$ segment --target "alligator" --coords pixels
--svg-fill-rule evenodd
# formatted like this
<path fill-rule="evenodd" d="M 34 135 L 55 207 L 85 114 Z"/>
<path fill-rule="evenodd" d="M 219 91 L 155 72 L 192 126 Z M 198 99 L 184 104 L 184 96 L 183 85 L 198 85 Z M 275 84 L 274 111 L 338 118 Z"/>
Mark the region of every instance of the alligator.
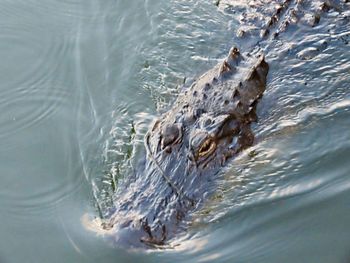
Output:
<path fill-rule="evenodd" d="M 135 174 L 127 178 L 117 190 L 114 197 L 115 206 L 111 211 L 110 216 L 103 221 L 102 228 L 111 233 L 111 237 L 118 246 L 151 248 L 168 246 L 177 234 L 186 230 L 186 222 L 190 221 L 192 212 L 201 208 L 211 193 L 211 185 L 215 185 L 215 177 L 225 164 L 253 144 L 255 137 L 250 124 L 257 122 L 257 106 L 265 91 L 269 67 L 264 55 L 269 52 L 270 44 L 283 32 L 297 28 L 302 23 L 311 27 L 317 26 L 323 14 L 330 11 L 339 12 L 348 7 L 347 1 L 294 0 L 274 1 L 270 0 L 250 1 L 246 3 L 222 0 L 217 2 L 218 6 L 225 5 L 226 11 L 243 10 L 241 16 L 241 26 L 237 33 L 239 44 L 230 49 L 225 59 L 200 77 L 177 98 L 171 109 L 154 121 L 144 138 L 145 156 Z"/>

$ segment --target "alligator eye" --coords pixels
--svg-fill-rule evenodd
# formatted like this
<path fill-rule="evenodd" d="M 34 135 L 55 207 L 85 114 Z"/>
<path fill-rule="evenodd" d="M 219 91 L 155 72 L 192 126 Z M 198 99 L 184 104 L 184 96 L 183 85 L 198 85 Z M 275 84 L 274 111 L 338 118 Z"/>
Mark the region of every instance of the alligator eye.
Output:
<path fill-rule="evenodd" d="M 180 141 L 182 136 L 182 128 L 181 124 L 179 124 L 175 123 L 177 124 L 172 124 L 164 126 L 161 133 L 162 137 L 161 146 L 162 144 L 162 149 L 169 145 L 174 144 Z"/>
<path fill-rule="evenodd" d="M 210 154 L 214 151 L 215 151 L 216 147 L 217 146 L 215 141 L 211 138 L 209 138 L 205 140 L 200 147 L 198 153 L 198 157 L 204 157 Z"/>

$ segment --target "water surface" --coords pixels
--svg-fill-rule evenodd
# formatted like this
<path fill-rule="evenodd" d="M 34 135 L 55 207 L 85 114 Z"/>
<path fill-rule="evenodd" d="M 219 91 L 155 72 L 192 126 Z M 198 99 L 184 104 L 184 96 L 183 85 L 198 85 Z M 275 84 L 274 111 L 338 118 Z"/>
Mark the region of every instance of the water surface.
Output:
<path fill-rule="evenodd" d="M 170 108 L 172 102 L 182 88 L 221 60 L 235 41 L 239 15 L 226 12 L 210 1 L 153 1 L 67 0 L 63 1 L 13 0 L 1 0 L 0 21 L 0 177 L 0 262 L 175 262 L 350 262 L 350 181 L 349 176 L 350 128 L 350 27 L 348 19 L 336 25 L 328 25 L 325 19 L 308 34 L 288 34 L 277 41 L 266 58 L 270 65 L 270 70 L 267 90 L 258 107 L 259 123 L 254 126 L 257 137 L 256 145 L 231 162 L 218 177 L 218 190 L 205 207 L 194 216 L 191 228 L 176 249 L 143 253 L 132 253 L 114 247 L 102 237 L 86 229 L 82 221 L 85 215 L 98 216 L 98 209 L 109 205 L 108 198 L 113 186 L 112 181 L 129 174 L 142 151 L 143 137 L 149 125 L 156 116 Z M 308 57 L 306 49 L 323 47 L 321 52 Z"/>

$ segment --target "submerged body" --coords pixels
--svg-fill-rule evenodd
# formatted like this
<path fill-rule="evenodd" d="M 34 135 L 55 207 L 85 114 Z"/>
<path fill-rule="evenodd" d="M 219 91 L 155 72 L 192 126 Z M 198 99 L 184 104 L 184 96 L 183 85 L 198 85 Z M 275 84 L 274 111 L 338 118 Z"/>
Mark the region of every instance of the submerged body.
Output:
<path fill-rule="evenodd" d="M 333 9 L 340 12 L 342 5 L 327 1 L 286 1 L 259 1 L 253 5 L 247 5 L 247 10 L 254 9 L 256 13 L 246 13 L 242 19 L 242 26 L 237 34 L 243 38 L 239 48 L 233 47 L 224 61 L 203 75 L 177 99 L 172 108 L 155 122 L 145 136 L 146 155 L 143 163 L 136 172 L 134 176 L 130 176 L 118 189 L 114 197 L 115 205 L 109 218 L 104 222 L 103 228 L 111 230 L 113 240 L 119 245 L 130 247 L 149 246 L 163 246 L 186 227 L 186 221 L 190 219 L 190 212 L 199 209 L 210 193 L 211 186 L 215 185 L 215 176 L 228 160 L 230 160 L 254 142 L 254 135 L 251 129 L 251 124 L 257 121 L 256 107 L 265 90 L 269 67 L 264 57 L 268 50 L 270 41 L 292 26 L 296 27 L 302 22 L 312 27 L 318 24 L 323 12 Z"/>

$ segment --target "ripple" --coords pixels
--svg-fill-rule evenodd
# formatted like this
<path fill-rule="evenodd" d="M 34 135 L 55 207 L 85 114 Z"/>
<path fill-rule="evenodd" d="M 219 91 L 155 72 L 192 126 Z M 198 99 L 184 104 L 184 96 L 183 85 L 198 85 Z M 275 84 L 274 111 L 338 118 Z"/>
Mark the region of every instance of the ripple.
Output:
<path fill-rule="evenodd" d="M 53 35 L 45 28 L 37 28 L 30 25 L 20 25 L 3 25 L 0 30 L 0 52 L 1 56 L 7 63 L 3 63 L 0 67 L 0 75 L 2 82 L 0 85 L 0 106 L 2 114 L 0 121 L 0 138 L 8 136 L 14 133 L 32 126 L 54 114 L 58 108 L 69 96 L 69 88 L 61 81 L 69 75 L 69 67 L 64 71 L 61 70 L 64 65 L 64 60 L 69 53 L 70 43 L 68 36 Z"/>
<path fill-rule="evenodd" d="M 15 174 L 10 178 L 3 180 L 3 184 L 7 185 L 0 188 L 1 206 L 1 211 L 6 214 L 8 218 L 12 218 L 18 220 L 23 220 L 23 216 L 30 217 L 42 217 L 44 212 L 46 216 L 54 213 L 57 205 L 59 204 L 81 190 L 84 182 L 84 177 L 81 171 L 80 163 L 74 160 L 75 156 L 67 151 L 65 163 L 69 168 L 61 169 L 61 174 L 53 173 L 46 171 L 46 175 L 39 167 L 31 169 L 28 173 L 29 175 L 32 171 L 37 171 L 37 175 L 33 175 L 29 178 L 21 179 L 18 174 Z M 37 178 L 42 178 L 39 183 Z M 39 164 L 33 163 L 33 167 Z M 24 172 L 21 176 L 27 176 Z M 19 163 L 24 166 L 23 161 Z M 45 163 L 44 167 L 48 165 Z"/>
<path fill-rule="evenodd" d="M 42 216 L 43 213 L 52 213 L 58 203 L 70 196 L 81 187 L 83 178 L 79 160 L 75 161 L 75 144 L 70 142 L 71 134 L 67 134 L 71 127 L 65 122 L 65 127 L 59 126 L 61 113 L 70 110 L 74 111 L 70 105 L 75 94 L 74 88 L 73 53 L 75 46 L 75 32 L 78 28 L 76 19 L 71 20 L 63 16 L 64 11 L 69 5 L 62 4 L 59 10 L 58 5 L 45 6 L 48 2 L 39 5 L 33 1 L 5 1 L 0 11 L 2 22 L 0 28 L 0 55 L 3 62 L 0 66 L 0 109 L 1 113 L 0 122 L 1 155 L 4 162 L 3 170 L 8 175 L 2 179 L 3 185 L 0 192 L 2 210 L 10 217 L 19 219 L 25 215 Z M 42 20 L 44 16 L 49 16 L 52 11 L 51 19 Z M 56 150 L 50 151 L 51 146 Z M 55 15 L 61 16 L 60 20 Z"/>
<path fill-rule="evenodd" d="M 163 5 L 160 11 L 153 13 L 151 7 L 146 4 L 146 9 L 151 21 L 151 28 L 149 34 L 153 36 L 151 43 L 144 43 L 141 49 L 141 58 L 150 66 L 142 70 L 141 76 L 145 83 L 144 88 L 148 90 L 155 99 L 158 111 L 162 111 L 169 107 L 169 103 L 179 92 L 184 84 L 186 86 L 190 84 L 192 78 L 197 77 L 217 63 L 219 57 L 223 57 L 229 50 L 233 34 L 227 33 L 227 23 L 232 22 L 232 18 L 227 17 L 217 9 L 211 2 L 205 3 L 200 3 L 193 1 L 174 0 Z M 179 59 L 179 51 L 181 54 L 182 59 Z"/>
<path fill-rule="evenodd" d="M 92 1 L 90 4 L 86 4 L 86 2 L 74 1 L 66 1 L 68 0 L 58 2 L 53 0 L 49 0 L 44 2 L 40 2 L 33 0 L 26 0 L 28 1 L 20 0 L 11 1 L 9 0 L 3 0 L 2 7 L 0 13 L 2 15 L 10 16 L 27 20 L 34 21 L 33 17 L 34 18 L 44 15 L 51 18 L 51 20 L 45 20 L 45 24 L 56 23 L 58 20 L 61 24 L 61 26 L 68 27 L 71 22 L 69 19 L 89 19 L 97 15 L 103 16 L 104 12 L 100 10 L 101 4 Z"/>
<path fill-rule="evenodd" d="M 68 94 L 65 89 L 59 86 L 53 86 L 52 89 L 43 94 L 39 94 L 35 93 L 30 96 L 26 95 L 20 96 L 16 93 L 16 97 L 8 98 L 7 97 L 6 102 L 1 102 L 0 109 L 2 113 L 0 124 L 0 138 L 3 137 L 11 136 L 15 133 L 28 128 L 48 118 L 55 113 Z"/>

